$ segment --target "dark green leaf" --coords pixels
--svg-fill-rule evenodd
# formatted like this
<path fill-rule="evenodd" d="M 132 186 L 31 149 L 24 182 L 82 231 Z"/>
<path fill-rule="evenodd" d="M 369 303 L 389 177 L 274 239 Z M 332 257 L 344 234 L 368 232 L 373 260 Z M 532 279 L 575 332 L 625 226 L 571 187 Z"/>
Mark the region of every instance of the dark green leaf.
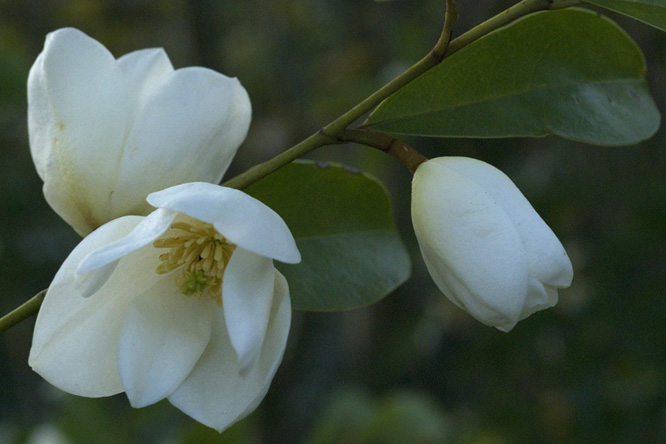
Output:
<path fill-rule="evenodd" d="M 585 0 L 589 3 L 597 5 L 620 13 L 632 17 L 662 30 L 666 30 L 666 0 Z"/>
<path fill-rule="evenodd" d="M 410 271 L 409 256 L 395 228 L 389 199 L 383 186 L 374 178 L 342 166 L 301 161 L 290 164 L 249 187 L 245 191 L 267 204 L 281 215 L 293 233 L 302 256 L 302 262 L 295 265 L 276 263 L 276 267 L 283 273 L 289 282 L 292 305 L 296 309 L 317 310 L 342 310 L 369 304 L 385 296 L 408 278 Z"/>
<path fill-rule="evenodd" d="M 384 101 L 369 118 L 365 125 L 386 132 L 446 137 L 496 137 L 557 135 L 575 140 L 604 145 L 619 145 L 636 143 L 651 136 L 659 126 L 660 116 L 645 83 L 645 62 L 640 49 L 622 30 L 609 20 L 587 11 L 570 9 L 535 13 L 482 38 L 459 51 Z"/>

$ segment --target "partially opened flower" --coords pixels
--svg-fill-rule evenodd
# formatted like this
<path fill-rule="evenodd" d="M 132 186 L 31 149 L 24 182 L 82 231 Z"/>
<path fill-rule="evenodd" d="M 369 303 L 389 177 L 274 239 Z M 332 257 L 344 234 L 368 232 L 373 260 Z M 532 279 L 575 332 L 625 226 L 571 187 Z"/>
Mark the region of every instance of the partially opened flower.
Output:
<path fill-rule="evenodd" d="M 240 191 L 206 183 L 188 183 L 148 195 L 148 202 L 159 209 L 146 216 L 126 216 L 107 223 L 82 240 L 66 260 L 52 282 L 38 316 L 29 361 L 33 369 L 53 385 L 67 392 L 88 397 L 108 396 L 125 391 L 133 407 L 146 406 L 165 398 L 184 412 L 206 425 L 221 431 L 251 412 L 263 398 L 283 355 L 291 319 L 291 308 L 288 287 L 284 277 L 274 268 L 273 259 L 291 263 L 300 262 L 300 256 L 291 233 L 282 219 L 267 206 Z"/>
<path fill-rule="evenodd" d="M 251 117 L 251 106 L 247 93 L 237 80 L 205 68 L 193 67 L 174 70 L 163 49 L 146 49 L 130 53 L 116 60 L 105 47 L 76 29 L 64 28 L 48 34 L 43 50 L 31 68 L 28 80 L 28 124 L 31 153 L 38 173 L 44 182 L 44 194 L 51 207 L 82 236 L 110 220 L 125 215 L 145 215 L 151 210 L 144 200 L 148 194 L 176 184 L 195 181 L 219 183 L 247 132 Z"/>
<path fill-rule="evenodd" d="M 508 332 L 518 322 L 537 311 L 556 305 L 558 297 L 557 289 L 568 287 L 573 277 L 571 262 L 559 240 L 509 178 L 499 170 L 481 161 L 460 157 L 443 157 L 429 160 L 420 165 L 414 175 L 412 187 L 412 221 L 424 260 L 431 276 L 441 291 L 454 303 L 480 321 Z"/>

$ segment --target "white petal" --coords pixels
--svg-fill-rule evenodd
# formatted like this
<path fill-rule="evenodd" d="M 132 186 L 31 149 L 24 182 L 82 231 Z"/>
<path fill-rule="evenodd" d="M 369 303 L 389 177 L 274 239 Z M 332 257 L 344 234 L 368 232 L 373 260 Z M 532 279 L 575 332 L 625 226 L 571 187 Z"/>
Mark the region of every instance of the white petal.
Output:
<path fill-rule="evenodd" d="M 44 49 L 31 69 L 28 80 L 28 122 L 31 152 L 38 171 L 44 182 L 44 195 L 55 211 L 81 234 L 86 234 L 110 219 L 108 214 L 111 186 L 116 170 L 128 120 L 128 100 L 122 75 L 113 56 L 99 43 L 74 28 L 66 28 L 48 34 Z"/>
<path fill-rule="evenodd" d="M 54 131 L 53 124 L 52 111 L 48 105 L 50 104 L 50 99 L 46 85 L 43 66 L 44 62 L 44 56 L 43 52 L 38 55 L 29 72 L 27 89 L 28 97 L 28 121 L 30 148 L 31 155 L 38 174 L 43 181 L 45 181 L 48 173 L 50 160 L 52 153 L 52 143 L 51 136 Z"/>
<path fill-rule="evenodd" d="M 191 67 L 177 70 L 162 78 L 152 91 L 139 111 L 127 141 L 117 186 L 113 197 L 115 209 L 126 211 L 148 194 L 177 184 L 195 181 L 218 183 L 227 169 L 238 148 L 247 134 L 251 117 L 251 108 L 248 95 L 237 79 L 233 79 L 206 68 Z"/>
<path fill-rule="evenodd" d="M 294 239 L 282 218 L 265 204 L 239 190 L 219 186 L 208 183 L 197 182 L 179 185 L 149 195 L 147 201 L 153 206 L 167 208 L 178 211 L 200 220 L 214 225 L 217 231 L 240 247 L 258 254 L 288 263 L 300 263 L 300 256 Z"/>
<path fill-rule="evenodd" d="M 236 351 L 241 371 L 246 371 L 256 360 L 261 350 L 269 319 L 270 311 L 273 302 L 274 280 L 275 270 L 271 259 L 253 253 L 238 247 L 234 252 L 228 264 L 224 274 L 222 294 L 225 319 L 231 343 Z"/>
<path fill-rule="evenodd" d="M 143 107 L 147 99 L 153 92 L 163 78 L 174 70 L 172 65 L 165 51 L 161 48 L 151 48 L 131 52 L 119 58 L 117 62 L 123 74 L 125 81 L 128 95 L 131 99 L 131 107 L 129 111 L 130 118 L 130 122 L 134 122 L 138 111 Z"/>
<path fill-rule="evenodd" d="M 133 407 L 144 407 L 167 397 L 180 385 L 190 372 L 208 344 L 211 335 L 213 310 L 221 310 L 212 300 L 205 298 L 187 297 L 179 292 L 175 279 L 175 274 L 171 274 L 171 279 L 163 279 L 134 300 L 130 306 L 120 336 L 118 359 L 118 368 L 123 386 Z"/>
<path fill-rule="evenodd" d="M 169 399 L 172 404 L 196 420 L 221 432 L 253 411 L 265 395 L 284 353 L 291 319 L 291 308 L 287 283 L 283 276 L 276 272 L 274 301 L 265 340 L 258 361 L 245 373 L 241 373 L 236 359 L 235 352 L 228 337 L 224 317 L 220 312 L 216 314 L 210 343 L 190 375 Z"/>
<path fill-rule="evenodd" d="M 75 271 L 82 258 L 93 251 L 126 235 L 137 225 L 141 217 L 127 217 L 111 221 L 83 239 L 64 262 L 50 286 L 37 318 L 29 360 L 31 367 L 53 385 L 67 392 L 88 397 L 108 396 L 123 391 L 117 370 L 117 347 L 120 331 L 128 305 L 135 296 L 145 290 L 144 286 L 151 286 L 158 277 L 154 270 L 158 261 L 154 249 L 139 250 L 119 263 L 112 276 L 94 297 L 84 298 L 77 290 L 74 280 Z"/>
<path fill-rule="evenodd" d="M 445 157 L 431 160 L 457 172 L 475 182 L 489 193 L 504 209 L 506 213 L 513 223 L 523 243 L 530 265 L 530 274 L 542 282 L 561 288 L 568 287 L 573 279 L 573 269 L 567 254 L 559 240 L 508 176 L 496 168 L 482 161 L 463 157 Z"/>
<path fill-rule="evenodd" d="M 558 301 L 558 293 L 557 288 L 545 284 L 531 277 L 528 289 L 528 294 L 520 318 L 521 320 L 526 318 L 532 314 L 538 311 L 555 306 Z"/>
<path fill-rule="evenodd" d="M 101 266 L 91 271 L 84 273 L 75 273 L 73 277 L 75 288 L 77 293 L 86 298 L 91 296 L 97 292 L 108 280 L 112 275 L 118 265 L 118 261 L 115 261 Z M 140 216 L 126 216 L 126 218 L 140 218 Z M 117 220 L 123 219 L 125 218 L 119 218 L 108 223 L 113 223 Z"/>
<path fill-rule="evenodd" d="M 432 278 L 451 300 L 482 322 L 503 329 L 510 329 L 519 320 L 528 285 L 528 261 L 519 236 L 502 207 L 479 185 L 451 169 L 445 170 L 430 161 L 421 165 L 416 171 L 413 182 L 412 217 L 414 228 L 425 261 Z"/>
<path fill-rule="evenodd" d="M 176 216 L 177 212 L 164 209 L 157 209 L 149 215 L 145 217 L 128 235 L 99 249 L 90 252 L 81 262 L 77 270 L 77 274 L 82 274 L 87 273 L 113 263 L 130 253 L 153 242 L 155 240 L 168 229 Z"/>

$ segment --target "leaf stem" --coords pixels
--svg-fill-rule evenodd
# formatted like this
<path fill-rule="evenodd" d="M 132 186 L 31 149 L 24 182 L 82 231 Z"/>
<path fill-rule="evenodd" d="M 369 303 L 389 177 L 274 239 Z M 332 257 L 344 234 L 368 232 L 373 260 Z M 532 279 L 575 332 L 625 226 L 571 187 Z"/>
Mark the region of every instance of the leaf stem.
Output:
<path fill-rule="evenodd" d="M 42 290 L 26 302 L 12 311 L 0 318 L 0 332 L 3 332 L 33 315 L 37 314 L 47 291 L 48 290 Z"/>
<path fill-rule="evenodd" d="M 417 167 L 428 159 L 413 148 L 400 140 L 384 133 L 365 128 L 357 129 L 344 129 L 339 135 L 340 142 L 352 142 L 361 144 L 378 149 L 394 157 L 406 166 L 413 175 Z"/>

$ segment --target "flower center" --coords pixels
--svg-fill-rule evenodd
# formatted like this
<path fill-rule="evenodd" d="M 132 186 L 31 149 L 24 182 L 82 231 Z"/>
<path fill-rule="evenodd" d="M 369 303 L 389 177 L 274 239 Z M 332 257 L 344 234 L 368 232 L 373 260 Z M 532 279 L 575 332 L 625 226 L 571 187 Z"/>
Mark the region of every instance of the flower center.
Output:
<path fill-rule="evenodd" d="M 176 281 L 182 294 L 189 296 L 207 296 L 220 305 L 222 304 L 221 296 L 223 273 L 236 246 L 216 231 L 213 225 L 194 220 L 190 223 L 186 222 L 175 222 L 170 227 L 176 231 L 157 239 L 153 244 L 155 248 L 169 248 L 168 252 L 163 253 L 159 256 L 160 262 L 156 270 L 158 274 L 165 274 L 182 267 Z"/>

